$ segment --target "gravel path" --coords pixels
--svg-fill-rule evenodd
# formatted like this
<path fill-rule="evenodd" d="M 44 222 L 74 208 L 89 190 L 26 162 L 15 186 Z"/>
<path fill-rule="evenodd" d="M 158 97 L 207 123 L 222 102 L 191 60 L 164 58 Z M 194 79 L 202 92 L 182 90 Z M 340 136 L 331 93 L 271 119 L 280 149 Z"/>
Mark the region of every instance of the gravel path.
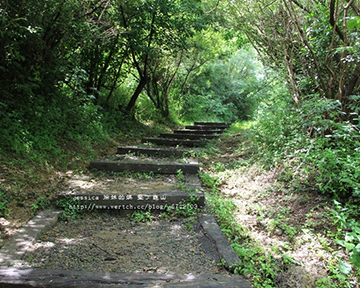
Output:
<path fill-rule="evenodd" d="M 129 219 L 107 213 L 89 213 L 82 218 L 66 223 L 59 223 L 51 230 L 42 236 L 23 258 L 23 266 L 58 269 L 93 271 L 104 272 L 121 272 L 176 274 L 229 274 L 226 270 L 218 266 L 214 259 L 210 259 L 195 232 L 187 229 L 181 219 L 171 220 L 158 219 L 151 222 L 141 223 L 135 223 Z"/>

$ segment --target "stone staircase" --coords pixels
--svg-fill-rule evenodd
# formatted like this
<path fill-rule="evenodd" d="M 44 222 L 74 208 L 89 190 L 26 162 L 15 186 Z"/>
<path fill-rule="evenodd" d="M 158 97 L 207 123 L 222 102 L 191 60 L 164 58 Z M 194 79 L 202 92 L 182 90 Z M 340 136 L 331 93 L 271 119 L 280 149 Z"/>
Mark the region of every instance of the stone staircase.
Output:
<path fill-rule="evenodd" d="M 161 134 L 156 138 L 150 138 L 142 139 L 140 146 L 117 146 L 117 154 L 109 158 L 90 162 L 90 168 L 103 171 L 142 173 L 169 175 L 182 175 L 184 180 L 182 189 L 169 188 L 165 191 L 159 192 L 155 189 L 147 189 L 146 193 L 132 194 L 125 191 L 118 191 L 111 193 L 100 191 L 67 191 L 59 195 L 59 199 L 70 196 L 77 200 L 79 205 L 84 207 L 88 210 L 115 210 L 124 215 L 136 211 L 163 211 L 170 207 L 178 208 L 181 203 L 191 203 L 193 210 L 205 206 L 205 196 L 198 177 L 199 165 L 198 160 L 188 156 L 201 150 L 210 140 L 218 138 L 221 133 L 230 126 L 225 123 L 203 122 L 196 122 L 192 126 L 187 126 L 182 130 L 175 130 L 170 134 Z M 119 273 L 92 273 L 84 271 L 53 270 L 34 268 L 23 268 L 5 267 L 0 260 L 0 287 L 134 287 L 230 287 L 251 288 L 250 283 L 240 275 L 183 275 Z M 225 259 L 225 267 L 231 271 L 231 264 L 242 264 L 224 236 L 212 215 L 201 212 L 198 216 L 198 225 L 202 234 L 212 246 L 212 250 L 218 254 L 218 259 Z M 21 254 L 22 248 L 16 243 L 12 243 L 9 249 L 1 251 L 0 255 L 9 259 L 8 264 Z M 37 230 L 36 234 L 41 234 L 49 221 L 48 216 L 38 216 L 36 224 Z M 24 230 L 25 235 L 18 235 L 17 239 L 21 239 L 35 231 L 32 224 Z M 34 235 L 33 240 L 38 236 Z"/>
<path fill-rule="evenodd" d="M 205 200 L 203 191 L 197 174 L 199 170 L 199 164 L 197 159 L 189 157 L 191 151 L 196 152 L 200 151 L 210 140 L 218 138 L 223 131 L 230 126 L 225 123 L 203 122 L 195 122 L 194 125 L 186 126 L 184 130 L 174 130 L 173 133 L 165 134 L 161 134 L 156 138 L 145 138 L 140 140 L 143 145 L 137 146 L 121 146 L 117 147 L 117 155 L 109 158 L 90 162 L 90 168 L 103 171 L 123 172 L 128 171 L 139 173 L 168 174 L 172 174 L 183 173 L 185 179 L 184 188 L 185 189 L 158 193 L 155 191 L 149 191 L 149 194 L 131 195 L 126 194 L 116 195 L 93 194 L 89 195 L 76 192 L 77 199 L 96 199 L 91 201 L 94 209 L 99 209 L 99 207 L 111 210 L 115 209 L 120 210 L 125 210 L 118 207 L 144 207 L 144 209 L 157 210 L 162 210 L 166 207 L 173 207 L 181 201 L 189 202 L 190 195 L 195 195 L 198 199 L 195 203 L 199 208 L 204 206 Z M 127 211 L 118 211 L 126 214 Z M 64 194 L 61 196 L 69 196 L 69 194 Z M 156 143 L 156 147 L 152 146 Z"/>

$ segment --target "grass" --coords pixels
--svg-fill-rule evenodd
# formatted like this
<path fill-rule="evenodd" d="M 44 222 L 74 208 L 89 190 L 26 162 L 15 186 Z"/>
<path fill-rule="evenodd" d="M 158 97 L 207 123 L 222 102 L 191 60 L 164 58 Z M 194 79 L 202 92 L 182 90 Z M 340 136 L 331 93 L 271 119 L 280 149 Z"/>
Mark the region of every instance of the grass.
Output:
<path fill-rule="evenodd" d="M 356 261 L 357 257 L 354 247 L 359 236 L 358 221 L 349 222 L 359 209 L 348 205 L 344 207 L 307 185 L 303 185 L 300 174 L 294 174 L 292 165 L 283 160 L 268 166 L 268 159 L 263 160 L 264 156 L 252 139 L 251 123 L 240 123 L 232 126 L 225 135 L 209 149 L 211 156 L 201 157 L 202 169 L 200 177 L 207 191 L 206 197 L 209 208 L 216 218 L 238 256 L 242 261 L 242 265 L 235 267 L 235 272 L 246 276 L 255 287 L 358 287 L 360 273 L 358 268 L 351 264 L 351 260 Z M 222 152 L 216 155 L 212 153 L 215 149 Z"/>
<path fill-rule="evenodd" d="M 13 152 L 8 152 L 0 149 L 0 196 L 4 196 L 0 202 L 0 215 L 5 216 L 14 226 L 24 224 L 39 210 L 55 205 L 53 198 L 60 192 L 59 187 L 62 181 L 67 177 L 67 173 L 71 172 L 80 174 L 87 171 L 89 162 L 97 158 L 103 158 L 114 155 L 118 142 L 128 146 L 135 143 L 141 138 L 169 130 L 166 126 L 152 125 L 146 125 L 138 122 L 124 123 L 117 133 L 110 136 L 105 140 L 103 138 L 98 141 L 79 138 L 75 141 L 58 141 L 58 145 L 55 150 L 51 151 L 32 150 L 27 153 L 20 155 Z M 133 176 L 137 178 L 142 179 L 153 177 L 153 175 L 144 173 Z"/>

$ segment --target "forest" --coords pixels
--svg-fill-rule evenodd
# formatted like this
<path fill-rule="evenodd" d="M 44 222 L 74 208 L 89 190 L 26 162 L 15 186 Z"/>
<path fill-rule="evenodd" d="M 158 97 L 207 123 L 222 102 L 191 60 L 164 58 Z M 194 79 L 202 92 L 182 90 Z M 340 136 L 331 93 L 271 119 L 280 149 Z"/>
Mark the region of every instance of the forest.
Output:
<path fill-rule="evenodd" d="M 120 141 L 126 142 L 146 134 L 196 121 L 213 121 L 232 122 L 234 127 L 242 127 L 242 134 L 255 148 L 249 157 L 264 169 L 275 169 L 286 183 L 292 183 L 292 189 L 299 194 L 314 193 L 325 198 L 328 205 L 325 216 L 336 227 L 328 232 L 332 243 L 327 249 L 344 250 L 347 257 L 328 262 L 328 276 L 319 280 L 316 287 L 359 287 L 360 247 L 360 223 L 359 219 L 360 189 L 360 2 L 352 0 L 265 0 L 258 1 L 218 0 L 0 0 L 0 217 L 11 217 L 13 203 L 35 207 L 42 194 L 31 187 L 55 178 L 58 172 L 81 167 Z M 274 275 L 251 272 L 255 287 L 273 287 Z M 255 271 L 265 269 L 257 262 Z M 238 273 L 247 274 L 243 266 Z"/>

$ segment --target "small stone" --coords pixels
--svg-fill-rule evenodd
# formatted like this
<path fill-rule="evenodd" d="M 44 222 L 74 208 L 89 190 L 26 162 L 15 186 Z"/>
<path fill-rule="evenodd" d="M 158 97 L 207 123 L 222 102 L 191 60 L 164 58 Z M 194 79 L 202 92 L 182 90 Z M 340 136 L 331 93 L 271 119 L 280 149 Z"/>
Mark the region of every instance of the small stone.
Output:
<path fill-rule="evenodd" d="M 157 273 L 160 274 L 165 274 L 166 272 L 166 268 L 164 267 L 159 267 L 161 268 L 157 269 Z"/>
<path fill-rule="evenodd" d="M 276 229 L 274 232 L 275 235 L 280 236 L 284 233 L 283 232 L 281 229 Z"/>

